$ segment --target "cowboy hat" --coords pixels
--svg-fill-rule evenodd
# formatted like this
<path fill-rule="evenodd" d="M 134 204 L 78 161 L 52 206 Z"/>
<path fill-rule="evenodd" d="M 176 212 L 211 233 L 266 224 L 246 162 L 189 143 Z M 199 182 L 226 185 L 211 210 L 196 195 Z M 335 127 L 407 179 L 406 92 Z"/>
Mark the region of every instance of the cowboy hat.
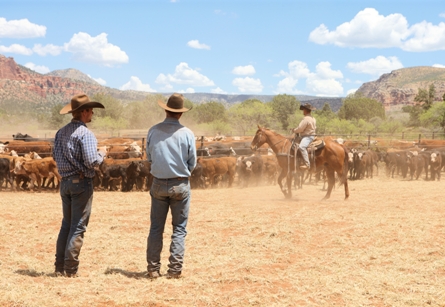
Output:
<path fill-rule="evenodd" d="M 302 105 L 301 104 L 299 109 L 301 110 L 305 109 L 309 111 L 315 110 L 314 106 L 313 108 L 312 105 L 310 103 L 306 103 Z"/>
<path fill-rule="evenodd" d="M 105 108 L 102 103 L 90 101 L 87 95 L 83 94 L 79 94 L 81 95 L 75 95 L 71 100 L 70 104 L 68 104 L 61 109 L 59 113 L 61 114 L 65 114 L 72 113 L 75 111 L 90 108 Z"/>
<path fill-rule="evenodd" d="M 168 111 L 176 113 L 183 113 L 188 111 L 192 108 L 189 109 L 184 107 L 184 101 L 183 96 L 182 94 L 174 93 L 169 98 L 166 105 L 163 101 L 159 100 L 158 103 L 160 107 Z"/>

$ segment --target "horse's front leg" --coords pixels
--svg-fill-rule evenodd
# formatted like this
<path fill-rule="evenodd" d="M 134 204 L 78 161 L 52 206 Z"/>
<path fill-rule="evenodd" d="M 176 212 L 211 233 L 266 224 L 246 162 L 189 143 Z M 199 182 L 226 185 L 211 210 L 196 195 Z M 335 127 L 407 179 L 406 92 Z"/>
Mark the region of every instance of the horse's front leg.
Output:
<path fill-rule="evenodd" d="M 288 192 L 286 190 L 287 184 L 285 188 L 282 183 L 283 178 L 287 176 L 287 170 L 283 168 L 277 180 L 281 190 L 285 197 L 287 197 Z M 289 181 L 290 180 L 286 181 L 289 182 Z"/>

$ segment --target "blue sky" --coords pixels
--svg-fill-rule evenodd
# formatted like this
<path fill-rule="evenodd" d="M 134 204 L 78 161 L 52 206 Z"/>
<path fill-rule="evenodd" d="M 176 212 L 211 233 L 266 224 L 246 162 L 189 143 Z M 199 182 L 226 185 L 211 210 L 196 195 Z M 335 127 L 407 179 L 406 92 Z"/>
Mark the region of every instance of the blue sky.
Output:
<path fill-rule="evenodd" d="M 301 1 L 297 0 L 253 1 L 140 0 L 112 1 L 98 0 L 58 1 L 0 0 L 0 54 L 14 58 L 16 62 L 41 73 L 70 68 L 78 69 L 105 86 L 124 90 L 129 89 L 161 93 L 171 92 L 274 95 L 279 94 L 299 94 L 323 96 L 344 97 L 365 82 L 376 80 L 380 75 L 402 67 L 431 66 L 445 68 L 445 4 L 444 0 L 368 1 L 355 0 L 347 1 Z"/>

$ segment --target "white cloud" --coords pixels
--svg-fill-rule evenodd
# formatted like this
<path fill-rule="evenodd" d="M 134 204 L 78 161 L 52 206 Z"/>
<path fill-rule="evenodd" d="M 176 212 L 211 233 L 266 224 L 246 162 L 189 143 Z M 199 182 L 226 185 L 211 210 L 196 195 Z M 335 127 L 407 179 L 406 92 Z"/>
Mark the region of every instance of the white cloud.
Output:
<path fill-rule="evenodd" d="M 405 17 L 398 13 L 385 16 L 379 14 L 377 10 L 373 8 L 366 8 L 358 13 L 350 22 L 346 22 L 336 27 L 336 30 L 330 31 L 323 23 L 309 34 L 309 40 L 318 44 L 333 44 L 340 47 L 381 48 L 389 48 L 396 47 L 408 51 L 415 52 L 441 50 L 445 50 L 445 23 L 441 22 L 437 26 L 425 21 L 415 24 L 410 27 Z"/>
<path fill-rule="evenodd" d="M 347 95 L 353 94 L 358 90 L 357 87 L 356 89 L 352 89 L 348 90 L 346 95 L 349 96 Z"/>
<path fill-rule="evenodd" d="M 0 45 L 0 53 L 12 53 L 24 55 L 32 55 L 32 50 L 22 45 L 17 44 L 13 44 L 9 46 L 10 47 Z"/>
<path fill-rule="evenodd" d="M 80 32 L 73 35 L 73 36 L 69 42 L 64 44 L 65 51 L 72 53 L 75 60 L 82 62 L 93 63 L 110 67 L 115 65 L 128 63 L 129 59 L 126 53 L 117 46 L 108 43 L 106 32 L 92 38 L 88 33 Z"/>
<path fill-rule="evenodd" d="M 94 78 L 89 75 L 87 76 L 92 79 L 101 85 L 104 85 L 102 86 L 106 85 L 106 81 L 104 79 L 100 78 Z"/>
<path fill-rule="evenodd" d="M 227 94 L 227 92 L 218 87 L 214 89 L 211 89 L 211 93 L 220 94 Z"/>
<path fill-rule="evenodd" d="M 439 17 L 444 18 L 445 18 L 445 12 L 443 13 L 441 13 L 440 12 Z"/>
<path fill-rule="evenodd" d="M 374 8 L 366 8 L 358 13 L 350 22 L 346 22 L 340 25 L 333 31 L 329 31 L 327 27 L 323 24 L 318 27 L 310 33 L 309 40 L 319 44 L 334 44 L 341 47 L 357 47 L 366 48 L 373 47 L 377 48 L 392 47 L 400 47 L 402 40 L 409 36 L 408 27 L 408 23 L 405 17 L 400 14 L 391 14 L 387 16 L 380 15 Z"/>
<path fill-rule="evenodd" d="M 240 92 L 247 93 L 258 93 L 262 92 L 263 87 L 261 83 L 260 79 L 255 79 L 248 77 L 244 77 L 246 78 L 235 78 L 232 82 L 233 85 L 237 87 Z"/>
<path fill-rule="evenodd" d="M 33 48 L 33 51 L 39 55 L 41 56 L 45 56 L 48 54 L 53 55 L 51 56 L 56 56 L 60 54 L 62 52 L 63 48 L 62 46 L 57 46 L 52 44 L 48 44 L 44 46 L 43 46 L 40 44 L 35 44 Z"/>
<path fill-rule="evenodd" d="M 0 18 L 0 38 L 15 38 L 19 39 L 24 38 L 29 38 L 44 37 L 46 33 L 46 27 L 44 26 L 31 23 L 28 19 L 12 20 L 8 21 L 4 18 Z"/>
<path fill-rule="evenodd" d="M 306 63 L 299 61 L 293 61 L 288 64 L 289 71 L 281 71 L 275 76 L 284 76 L 285 78 L 279 81 L 275 93 L 278 94 L 284 93 L 289 94 L 307 94 L 321 96 L 340 96 L 343 92 L 343 88 L 340 82 L 335 79 L 342 79 L 344 74 L 339 70 L 332 70 L 330 62 L 322 62 L 318 63 L 314 72 L 311 73 Z M 306 79 L 305 91 L 296 88 L 297 85 L 300 79 Z"/>
<path fill-rule="evenodd" d="M 445 65 L 439 64 L 434 64 L 431 66 L 438 68 L 445 68 Z"/>
<path fill-rule="evenodd" d="M 343 88 L 340 82 L 334 79 L 319 79 L 316 75 L 307 79 L 306 83 L 306 87 L 308 91 L 308 93 L 313 94 L 317 96 L 324 96 L 337 97 L 343 95 Z"/>
<path fill-rule="evenodd" d="M 361 73 L 368 74 L 374 76 L 381 76 L 382 74 L 391 72 L 393 70 L 399 69 L 404 67 L 397 57 L 391 57 L 377 56 L 377 57 L 365 61 L 357 62 L 351 62 L 347 63 L 347 67 L 354 73 Z"/>
<path fill-rule="evenodd" d="M 149 92 L 156 92 L 156 90 L 152 89 L 149 84 L 143 84 L 141 80 L 139 78 L 135 76 L 131 76 L 130 80 L 119 89 L 124 90 L 133 90 Z"/>
<path fill-rule="evenodd" d="M 240 75 L 252 75 L 256 73 L 255 68 L 252 66 L 254 65 L 248 65 L 244 66 L 236 66 L 232 71 L 233 74 Z"/>
<path fill-rule="evenodd" d="M 430 23 L 424 21 L 414 25 L 410 28 L 410 32 L 413 37 L 408 40 L 403 44 L 402 49 L 406 51 L 419 52 L 439 50 L 445 50 L 445 23 L 441 22 L 436 26 Z"/>
<path fill-rule="evenodd" d="M 186 84 L 197 87 L 214 86 L 214 82 L 207 77 L 201 74 L 196 70 L 190 68 L 187 63 L 183 62 L 176 66 L 174 74 L 159 74 L 155 82 L 159 84 L 163 84 L 164 86 L 173 84 Z"/>
<path fill-rule="evenodd" d="M 50 72 L 50 69 L 48 67 L 44 66 L 40 66 L 35 64 L 31 62 L 29 62 L 24 65 L 24 66 L 28 68 L 41 74 L 45 74 Z"/>
<path fill-rule="evenodd" d="M 192 48 L 199 49 L 203 49 L 210 50 L 210 46 L 207 46 L 209 45 L 199 43 L 199 41 L 197 40 L 192 40 L 188 42 L 187 45 Z"/>
<path fill-rule="evenodd" d="M 184 90 L 177 91 L 180 93 L 195 93 L 195 90 L 192 88 L 187 88 L 184 92 Z"/>

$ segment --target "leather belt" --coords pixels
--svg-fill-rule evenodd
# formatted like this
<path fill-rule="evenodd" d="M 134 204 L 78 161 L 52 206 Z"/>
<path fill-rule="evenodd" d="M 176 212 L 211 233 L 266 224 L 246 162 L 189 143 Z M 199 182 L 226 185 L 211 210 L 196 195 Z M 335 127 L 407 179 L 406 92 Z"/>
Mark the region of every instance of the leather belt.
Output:
<path fill-rule="evenodd" d="M 187 177 L 182 177 L 166 178 L 160 178 L 154 177 L 155 179 L 160 180 L 186 180 L 189 178 Z"/>

